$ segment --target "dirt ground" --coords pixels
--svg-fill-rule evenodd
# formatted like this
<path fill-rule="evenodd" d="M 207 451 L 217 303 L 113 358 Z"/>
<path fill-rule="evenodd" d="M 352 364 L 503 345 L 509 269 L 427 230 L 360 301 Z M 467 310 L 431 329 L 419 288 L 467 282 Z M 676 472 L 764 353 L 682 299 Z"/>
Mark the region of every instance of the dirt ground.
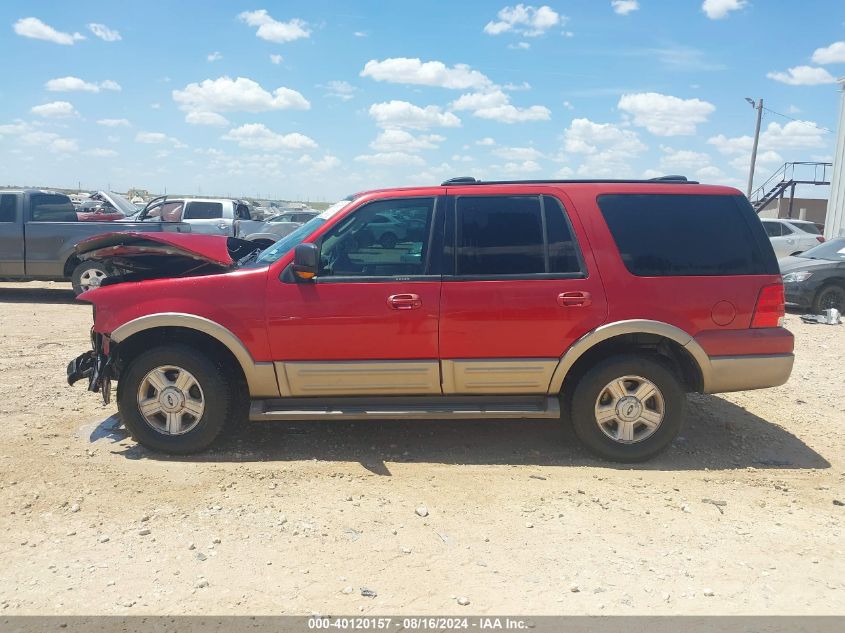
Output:
<path fill-rule="evenodd" d="M 255 423 L 207 454 L 177 459 L 142 450 L 116 426 L 114 405 L 104 407 L 99 396 L 65 384 L 66 362 L 87 348 L 92 308 L 75 302 L 67 284 L 0 284 L 0 614 L 529 614 L 842 614 L 845 610 L 845 398 L 845 326 L 807 325 L 791 314 L 786 325 L 796 334 L 797 362 L 790 382 L 776 389 L 719 396 L 689 396 L 688 423 L 673 447 L 653 462 L 633 467 L 598 462 L 581 449 L 566 424 L 538 421 L 467 422 Z"/>

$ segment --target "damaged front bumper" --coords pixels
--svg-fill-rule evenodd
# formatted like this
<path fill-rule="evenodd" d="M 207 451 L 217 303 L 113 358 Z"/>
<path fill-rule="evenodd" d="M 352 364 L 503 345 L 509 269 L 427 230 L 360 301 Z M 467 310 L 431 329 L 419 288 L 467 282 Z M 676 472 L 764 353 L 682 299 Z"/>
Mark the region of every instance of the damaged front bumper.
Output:
<path fill-rule="evenodd" d="M 113 376 L 113 357 L 104 350 L 104 336 L 92 331 L 92 349 L 80 355 L 70 362 L 67 367 L 67 384 L 72 385 L 84 378 L 88 378 L 88 391 L 101 393 L 104 403 L 109 404 L 111 397 L 111 383 Z"/>

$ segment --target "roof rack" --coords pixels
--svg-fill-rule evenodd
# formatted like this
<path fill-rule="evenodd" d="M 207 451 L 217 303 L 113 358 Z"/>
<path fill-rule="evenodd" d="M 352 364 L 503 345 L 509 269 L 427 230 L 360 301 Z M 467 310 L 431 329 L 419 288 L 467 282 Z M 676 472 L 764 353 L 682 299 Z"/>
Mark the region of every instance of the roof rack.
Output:
<path fill-rule="evenodd" d="M 699 184 L 698 181 L 692 181 L 681 175 L 667 175 L 648 179 L 574 179 L 562 180 L 550 179 L 483 181 L 477 179 L 473 177 L 460 177 L 452 178 L 442 182 L 440 186 L 469 185 L 493 185 L 516 184 L 553 184 L 580 183 L 584 184 L 597 183 L 625 184 L 646 183 L 689 184 Z"/>

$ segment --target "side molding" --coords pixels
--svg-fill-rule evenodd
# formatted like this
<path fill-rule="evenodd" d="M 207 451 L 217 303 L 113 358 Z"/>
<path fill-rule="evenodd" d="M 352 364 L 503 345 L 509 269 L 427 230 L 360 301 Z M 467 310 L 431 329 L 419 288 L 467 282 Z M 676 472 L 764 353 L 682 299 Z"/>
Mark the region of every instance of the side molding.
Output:
<path fill-rule="evenodd" d="M 113 331 L 110 338 L 118 343 L 134 335 L 150 329 L 161 327 L 181 327 L 195 330 L 208 335 L 222 343 L 234 356 L 242 368 L 248 384 L 250 395 L 254 398 L 279 396 L 279 388 L 273 362 L 256 362 L 241 341 L 229 330 L 216 322 L 196 315 L 180 313 L 158 313 L 140 317 L 124 324 Z"/>
<path fill-rule="evenodd" d="M 569 371 L 583 354 L 596 345 L 604 341 L 620 335 L 640 333 L 657 335 L 675 341 L 689 352 L 695 360 L 701 371 L 703 382 L 703 393 L 710 393 L 709 388 L 712 378 L 712 371 L 710 359 L 706 353 L 691 335 L 677 327 L 660 321 L 634 319 L 605 324 L 586 334 L 579 339 L 564 353 L 552 377 L 549 389 L 550 394 L 559 393 L 565 378 Z"/>

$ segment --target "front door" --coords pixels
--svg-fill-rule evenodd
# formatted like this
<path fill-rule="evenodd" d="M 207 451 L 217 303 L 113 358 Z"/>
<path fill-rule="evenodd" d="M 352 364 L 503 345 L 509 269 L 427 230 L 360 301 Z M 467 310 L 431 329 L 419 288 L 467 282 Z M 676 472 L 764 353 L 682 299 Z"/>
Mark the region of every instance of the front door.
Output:
<path fill-rule="evenodd" d="M 446 226 L 447 261 L 441 296 L 440 341 L 444 393 L 463 394 L 545 394 L 558 360 L 575 340 L 601 324 L 607 315 L 607 306 L 595 263 L 588 250 L 578 245 L 584 243 L 583 231 L 576 217 L 569 217 L 561 200 L 551 195 L 496 195 L 492 192 L 479 196 L 476 188 L 449 189 L 449 211 Z"/>
<path fill-rule="evenodd" d="M 191 225 L 191 233 L 234 236 L 234 219 L 231 203 L 225 205 L 221 202 L 194 200 L 187 200 L 181 219 Z"/>
<path fill-rule="evenodd" d="M 438 258 L 432 256 L 435 231 L 441 206 L 433 196 L 371 201 L 341 220 L 319 239 L 321 269 L 311 282 L 294 282 L 283 274 L 281 279 L 268 279 L 268 333 L 283 396 L 440 394 L 437 329 L 441 282 Z M 379 240 L 383 217 L 392 219 L 396 240 Z"/>

